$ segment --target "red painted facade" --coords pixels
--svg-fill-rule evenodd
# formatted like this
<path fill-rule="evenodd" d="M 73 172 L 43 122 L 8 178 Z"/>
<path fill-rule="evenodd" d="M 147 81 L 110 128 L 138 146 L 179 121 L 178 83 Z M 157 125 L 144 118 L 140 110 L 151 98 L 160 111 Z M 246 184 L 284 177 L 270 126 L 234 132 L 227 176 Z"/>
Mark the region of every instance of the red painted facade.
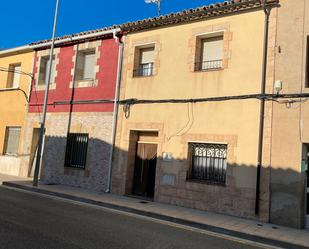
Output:
<path fill-rule="evenodd" d="M 97 61 L 97 65 L 99 66 L 99 70 L 96 74 L 96 78 L 98 81 L 98 85 L 94 87 L 82 87 L 74 89 L 74 101 L 87 100 L 114 99 L 116 81 L 118 58 L 118 45 L 113 38 L 108 39 L 103 39 L 99 48 L 100 56 Z M 74 52 L 74 45 L 67 46 L 64 46 L 60 48 L 58 65 L 56 66 L 57 76 L 55 77 L 56 89 L 50 89 L 49 94 L 47 112 L 70 112 L 70 104 L 59 105 L 55 105 L 55 102 L 70 101 L 72 98 L 72 88 L 70 88 L 70 83 L 72 80 L 71 72 L 74 66 L 73 60 Z M 31 113 L 42 112 L 44 99 L 44 90 L 36 90 L 36 83 L 35 79 L 32 83 L 32 88 L 29 106 L 29 112 Z M 74 112 L 113 112 L 113 103 L 99 103 L 95 104 L 91 103 L 92 104 L 74 104 L 72 110 Z M 35 53 L 34 72 L 33 71 L 34 76 L 38 73 L 37 71 L 39 60 L 37 53 Z"/>

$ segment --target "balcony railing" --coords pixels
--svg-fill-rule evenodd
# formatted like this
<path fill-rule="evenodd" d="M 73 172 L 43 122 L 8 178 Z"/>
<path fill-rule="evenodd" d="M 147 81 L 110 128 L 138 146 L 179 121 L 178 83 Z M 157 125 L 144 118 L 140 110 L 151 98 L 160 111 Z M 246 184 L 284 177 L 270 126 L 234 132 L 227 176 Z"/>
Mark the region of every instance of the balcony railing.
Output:
<path fill-rule="evenodd" d="M 140 64 L 138 68 L 133 71 L 133 77 L 139 77 L 152 76 L 153 74 L 153 63 L 146 63 L 144 64 Z"/>
<path fill-rule="evenodd" d="M 196 62 L 195 65 L 195 71 L 201 71 L 214 70 L 222 68 L 222 60 L 210 60 L 212 61 L 208 61 Z"/>

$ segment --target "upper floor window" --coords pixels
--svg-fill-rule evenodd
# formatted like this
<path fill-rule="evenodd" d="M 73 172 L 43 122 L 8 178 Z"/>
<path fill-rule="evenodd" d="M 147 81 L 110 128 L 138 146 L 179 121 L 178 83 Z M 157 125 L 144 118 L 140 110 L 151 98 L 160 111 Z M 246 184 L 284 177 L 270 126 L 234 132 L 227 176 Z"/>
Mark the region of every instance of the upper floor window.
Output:
<path fill-rule="evenodd" d="M 80 81 L 93 81 L 95 78 L 95 72 L 96 58 L 96 54 L 94 49 L 90 50 L 80 51 L 77 54 L 77 58 L 75 72 L 75 80 Z"/>
<path fill-rule="evenodd" d="M 7 88 L 18 88 L 20 83 L 21 65 L 20 63 L 16 64 L 10 64 L 9 66 L 9 70 L 7 82 Z"/>
<path fill-rule="evenodd" d="M 198 37 L 197 40 L 197 49 L 196 56 L 195 71 L 213 70 L 222 68 L 223 54 L 223 37 L 222 33 L 219 34 L 210 36 L 202 37 Z"/>
<path fill-rule="evenodd" d="M 196 143 L 189 143 L 189 152 L 191 163 L 191 169 L 190 176 L 191 174 L 191 179 L 196 180 L 205 181 L 216 184 L 225 184 L 226 180 L 227 160 L 227 144 Z"/>
<path fill-rule="evenodd" d="M 3 154 L 6 155 L 18 155 L 19 142 L 20 136 L 20 132 L 21 128 L 19 127 L 6 127 L 5 139 L 4 144 L 4 149 Z"/>
<path fill-rule="evenodd" d="M 45 56 L 41 57 L 40 61 L 39 76 L 38 85 L 46 85 L 48 80 L 48 75 L 50 63 L 49 56 Z M 50 84 L 52 84 L 54 83 L 55 67 L 55 59 L 53 56 L 52 61 L 52 67 L 50 80 Z"/>
<path fill-rule="evenodd" d="M 154 57 L 154 46 L 150 46 L 152 47 L 141 48 L 137 48 L 136 54 L 134 71 L 133 75 L 134 77 L 139 76 L 151 76 L 153 75 Z"/>

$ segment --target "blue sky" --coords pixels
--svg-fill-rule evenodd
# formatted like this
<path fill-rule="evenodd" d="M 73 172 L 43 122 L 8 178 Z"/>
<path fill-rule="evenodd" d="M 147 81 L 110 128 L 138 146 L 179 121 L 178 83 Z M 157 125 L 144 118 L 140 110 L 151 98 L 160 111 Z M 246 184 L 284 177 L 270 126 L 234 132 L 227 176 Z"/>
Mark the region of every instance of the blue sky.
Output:
<path fill-rule="evenodd" d="M 57 32 L 57 36 L 108 26 L 121 23 L 155 16 L 157 12 L 156 5 L 152 4 L 145 4 L 144 0 L 60 0 L 60 6 Z M 1 8 L 0 23 L 5 24 L 1 26 L 0 37 L 0 49 L 15 47 L 39 40 L 50 38 L 51 34 L 55 3 L 56 0 L 13 0 L 1 2 Z M 184 9 L 197 7 L 215 2 L 219 2 L 221 0 L 162 0 L 162 14 L 179 11 Z"/>

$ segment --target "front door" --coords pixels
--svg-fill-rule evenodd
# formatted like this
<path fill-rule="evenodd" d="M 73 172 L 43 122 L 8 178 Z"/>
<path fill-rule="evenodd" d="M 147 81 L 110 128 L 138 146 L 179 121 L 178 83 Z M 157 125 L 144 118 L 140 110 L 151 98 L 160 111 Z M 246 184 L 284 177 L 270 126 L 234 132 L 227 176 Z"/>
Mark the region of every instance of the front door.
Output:
<path fill-rule="evenodd" d="M 136 153 L 134 173 L 133 188 L 133 194 L 146 197 L 152 198 L 154 197 L 155 179 L 156 173 L 157 151 L 157 144 L 137 143 L 137 149 Z"/>

